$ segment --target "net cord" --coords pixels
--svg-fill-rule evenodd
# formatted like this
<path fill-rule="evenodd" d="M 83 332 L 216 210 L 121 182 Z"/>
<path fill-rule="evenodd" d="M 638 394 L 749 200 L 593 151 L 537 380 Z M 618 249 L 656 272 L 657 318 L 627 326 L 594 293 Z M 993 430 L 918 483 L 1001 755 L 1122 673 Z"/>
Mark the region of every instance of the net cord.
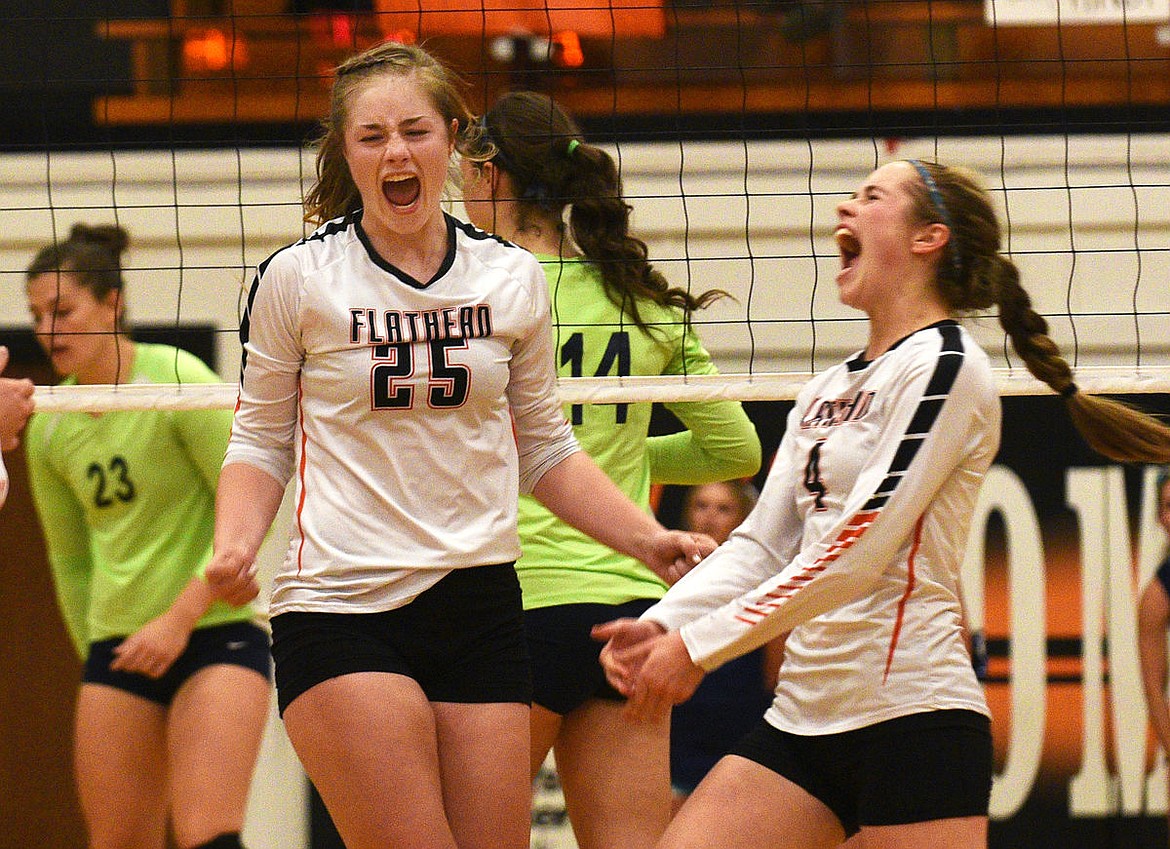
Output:
<path fill-rule="evenodd" d="M 559 378 L 557 388 L 564 404 L 665 403 L 721 400 L 734 401 L 772 401 L 793 400 L 812 374 L 790 373 L 724 374 L 712 375 Z M 237 384 L 144 384 L 64 386 L 38 386 L 34 392 L 35 410 L 40 413 L 135 411 L 149 410 L 170 411 L 234 408 L 237 398 Z M 1082 392 L 1105 395 L 1170 393 L 1170 367 L 1145 367 L 1105 366 L 1077 368 L 1074 379 Z M 1001 368 L 992 370 L 1000 396 L 1031 396 L 1052 394 L 1052 390 L 1023 369 Z"/>

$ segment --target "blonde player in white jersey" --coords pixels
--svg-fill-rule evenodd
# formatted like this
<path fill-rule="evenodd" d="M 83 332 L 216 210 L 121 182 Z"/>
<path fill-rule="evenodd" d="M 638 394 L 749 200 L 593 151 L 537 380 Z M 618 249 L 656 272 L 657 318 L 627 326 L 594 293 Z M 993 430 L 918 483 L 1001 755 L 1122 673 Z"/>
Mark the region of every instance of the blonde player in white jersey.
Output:
<path fill-rule="evenodd" d="M 0 451 L 14 450 L 19 444 L 20 434 L 33 410 L 34 405 L 32 399 L 34 387 L 30 380 L 0 377 Z M 0 453 L 0 507 L 4 505 L 9 487 L 9 476 Z M 0 375 L 8 365 L 9 352 L 6 346 L 0 346 Z"/>
<path fill-rule="evenodd" d="M 530 491 L 559 516 L 672 581 L 715 544 L 684 532 L 668 531 L 629 500 L 579 448 L 557 397 L 547 280 L 534 256 L 445 215 L 441 202 L 454 151 L 467 149 L 477 130 L 447 70 L 421 48 L 386 42 L 346 62 L 338 70 L 318 161 L 318 179 L 305 202 L 309 220 L 324 222 L 312 235 L 275 254 L 258 269 L 241 332 L 244 349 L 239 400 L 219 489 L 215 553 L 207 578 L 224 598 L 239 602 L 256 594 L 254 559 L 291 476 L 296 479 L 293 531 L 284 565 L 275 577 L 270 609 L 279 704 L 290 739 L 350 849 L 523 849 L 529 843 L 529 707 L 531 682 L 516 573 L 518 494 Z"/>
<path fill-rule="evenodd" d="M 837 209 L 841 267 L 837 281 L 841 302 L 868 314 L 870 335 L 865 349 L 811 380 L 799 394 L 757 508 L 723 545 L 639 618 L 600 625 L 596 635 L 610 640 L 602 655 L 613 684 L 629 696 L 628 713 L 634 719 L 653 718 L 689 696 L 707 671 L 790 630 L 773 703 L 760 723 L 708 774 L 672 822 L 659 849 L 833 848 L 856 832 L 867 849 L 972 849 L 986 845 L 992 759 L 989 714 L 964 642 L 959 574 L 972 508 L 1000 438 L 1000 407 L 986 355 L 953 318 L 997 305 L 1002 324 L 1031 372 L 1066 398 L 1075 421 L 1093 448 L 1121 461 L 1170 457 L 1170 429 L 1122 404 L 1081 394 L 1021 285 L 1015 264 L 999 253 L 1000 231 L 988 195 L 967 172 L 931 163 L 900 161 L 881 166 Z"/>

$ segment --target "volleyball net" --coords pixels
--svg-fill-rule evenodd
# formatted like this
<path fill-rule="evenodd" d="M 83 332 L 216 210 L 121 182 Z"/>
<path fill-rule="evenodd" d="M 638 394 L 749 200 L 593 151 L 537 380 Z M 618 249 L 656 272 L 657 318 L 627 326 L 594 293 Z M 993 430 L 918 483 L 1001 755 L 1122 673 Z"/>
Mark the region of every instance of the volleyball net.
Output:
<path fill-rule="evenodd" d="M 544 89 L 578 117 L 590 139 L 610 149 L 619 165 L 636 233 L 670 283 L 697 293 L 716 287 L 732 294 L 696 314 L 693 324 L 723 375 L 637 378 L 602 375 L 561 379 L 565 403 L 790 399 L 809 376 L 864 345 L 865 318 L 836 302 L 835 208 L 875 166 L 895 158 L 922 158 L 974 168 L 992 193 L 1005 229 L 1004 246 L 1085 391 L 1123 394 L 1170 392 L 1170 110 L 1170 16 L 1155 1 L 1100 8 L 1025 0 L 870 0 L 859 2 L 545 2 L 445 0 L 435 3 L 282 4 L 172 0 L 169 15 L 118 20 L 98 11 L 80 24 L 107 48 L 129 51 L 123 74 L 90 98 L 88 124 L 78 135 L 59 130 L 53 121 L 0 153 L 0 311 L 4 333 L 26 331 L 23 269 L 40 246 L 64 239 L 73 223 L 118 223 L 131 234 L 125 268 L 129 324 L 167 329 L 180 346 L 187 334 L 211 335 L 222 386 L 38 387 L 39 411 L 229 407 L 234 403 L 242 297 L 260 261 L 305 233 L 300 202 L 315 169 L 303 143 L 325 108 L 331 68 L 346 55 L 386 37 L 421 41 L 460 73 L 477 110 L 508 88 Z M 1049 393 L 1014 357 L 994 316 L 971 320 L 971 328 L 992 357 L 1004 395 Z M 35 38 L 34 20 L 19 17 L 18 28 Z M 456 194 L 450 211 L 463 218 Z"/>

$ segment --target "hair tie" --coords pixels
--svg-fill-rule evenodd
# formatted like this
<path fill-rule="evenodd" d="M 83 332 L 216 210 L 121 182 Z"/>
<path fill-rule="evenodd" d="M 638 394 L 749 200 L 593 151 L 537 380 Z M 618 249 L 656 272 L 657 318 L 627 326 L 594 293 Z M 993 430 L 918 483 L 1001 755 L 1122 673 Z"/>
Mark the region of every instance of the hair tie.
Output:
<path fill-rule="evenodd" d="M 571 158 L 578 147 L 580 146 L 581 142 L 576 139 L 571 139 L 567 145 L 566 152 L 566 156 Z"/>
<path fill-rule="evenodd" d="M 905 160 L 915 168 L 925 185 L 932 203 L 940 217 L 951 233 L 950 243 L 952 260 L 956 279 L 961 276 L 961 259 L 958 248 L 957 240 L 949 211 L 934 178 L 922 161 L 915 159 Z"/>
<path fill-rule="evenodd" d="M 1076 394 L 1079 390 L 1078 386 L 1071 381 L 1068 385 L 1059 391 L 1060 395 L 1065 398 L 1069 398 Z"/>

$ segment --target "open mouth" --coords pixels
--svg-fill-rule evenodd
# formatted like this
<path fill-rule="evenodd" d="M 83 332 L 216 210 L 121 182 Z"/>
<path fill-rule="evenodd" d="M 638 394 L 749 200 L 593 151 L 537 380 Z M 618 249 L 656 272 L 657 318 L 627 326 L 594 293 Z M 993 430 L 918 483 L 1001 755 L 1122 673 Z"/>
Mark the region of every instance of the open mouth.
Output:
<path fill-rule="evenodd" d="M 399 176 L 385 179 L 382 184 L 382 191 L 387 200 L 394 206 L 403 207 L 408 206 L 418 199 L 421 189 L 421 185 L 417 177 L 411 176 Z"/>
<path fill-rule="evenodd" d="M 855 264 L 859 256 L 861 249 L 859 241 L 855 235 L 844 227 L 839 227 L 834 234 L 834 238 L 837 244 L 840 254 L 843 268 L 850 268 Z"/>

